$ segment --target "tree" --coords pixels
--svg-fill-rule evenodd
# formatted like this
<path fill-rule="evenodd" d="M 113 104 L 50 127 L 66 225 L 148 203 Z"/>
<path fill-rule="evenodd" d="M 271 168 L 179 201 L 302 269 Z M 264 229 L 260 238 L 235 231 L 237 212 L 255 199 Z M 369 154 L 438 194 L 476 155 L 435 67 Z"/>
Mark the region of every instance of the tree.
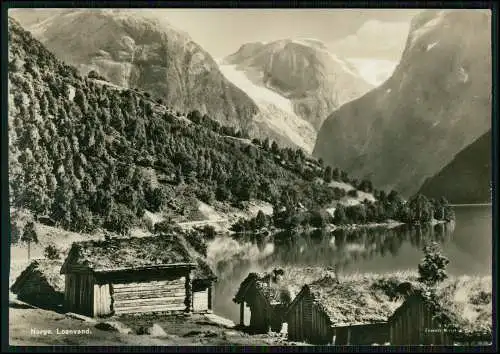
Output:
<path fill-rule="evenodd" d="M 271 147 L 271 152 L 274 154 L 278 154 L 279 152 L 279 147 L 277 143 L 275 142 L 277 141 L 273 141 Z"/>
<path fill-rule="evenodd" d="M 201 123 L 203 117 L 201 113 L 197 110 L 194 110 L 189 113 L 188 112 L 187 118 L 193 122 L 198 124 Z"/>
<path fill-rule="evenodd" d="M 260 229 L 266 227 L 267 225 L 268 224 L 266 215 L 264 214 L 262 210 L 259 210 L 255 219 L 255 225 L 257 229 Z"/>
<path fill-rule="evenodd" d="M 412 197 L 408 203 L 410 211 L 410 218 L 412 222 L 427 222 L 431 220 L 433 216 L 433 209 L 431 204 L 425 196 L 421 194 L 418 194 Z"/>
<path fill-rule="evenodd" d="M 335 168 L 332 173 L 332 176 L 333 180 L 338 181 L 340 180 L 340 172 L 338 168 Z"/>
<path fill-rule="evenodd" d="M 30 260 L 31 243 L 34 242 L 34 243 L 38 243 L 38 239 L 36 230 L 34 222 L 30 221 L 25 225 L 22 236 L 21 240 L 25 242 L 27 242 L 28 250 L 28 260 Z"/>
<path fill-rule="evenodd" d="M 342 204 L 338 204 L 334 214 L 334 224 L 339 225 L 345 224 L 347 220 L 346 219 L 345 208 Z"/>
<path fill-rule="evenodd" d="M 133 225 L 135 219 L 135 215 L 128 208 L 122 204 L 116 203 L 113 207 L 110 214 L 105 226 L 108 230 L 116 232 L 123 235 L 127 235 L 129 233 L 130 229 Z"/>
<path fill-rule="evenodd" d="M 217 233 L 217 232 L 214 226 L 210 225 L 205 225 L 201 230 L 201 231 L 203 234 L 205 239 L 209 240 L 213 240 L 216 237 Z"/>
<path fill-rule="evenodd" d="M 448 221 L 448 222 L 454 220 L 455 218 L 455 214 L 453 209 L 450 205 L 447 199 L 444 196 L 440 198 L 439 203 L 442 209 L 442 214 L 443 220 Z"/>
<path fill-rule="evenodd" d="M 322 228 L 326 226 L 328 222 L 328 216 L 326 212 L 322 210 L 313 210 L 311 214 L 311 221 L 310 219 L 311 226 L 318 228 Z"/>
<path fill-rule="evenodd" d="M 423 249 L 424 257 L 419 265 L 418 264 L 419 281 L 431 286 L 435 285 L 437 283 L 442 281 L 448 277 L 446 272 L 446 268 L 449 263 L 448 258 L 442 255 L 441 250 L 439 246 L 436 242 L 432 242 L 425 245 Z"/>
<path fill-rule="evenodd" d="M 60 259 L 60 252 L 58 248 L 53 244 L 49 244 L 44 250 L 44 254 L 45 258 L 52 260 L 55 260 Z"/>
<path fill-rule="evenodd" d="M 332 170 L 331 166 L 327 166 L 325 169 L 324 173 L 324 177 L 323 178 L 326 183 L 330 183 L 331 182 L 333 177 Z"/>

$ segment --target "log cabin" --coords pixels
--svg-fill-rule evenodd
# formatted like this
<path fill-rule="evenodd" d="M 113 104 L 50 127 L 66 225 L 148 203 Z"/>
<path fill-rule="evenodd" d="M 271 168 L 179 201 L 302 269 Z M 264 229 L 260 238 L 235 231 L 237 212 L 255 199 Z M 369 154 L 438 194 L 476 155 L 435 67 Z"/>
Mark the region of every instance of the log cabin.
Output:
<path fill-rule="evenodd" d="M 431 290 L 417 292 L 408 297 L 404 303 L 397 309 L 389 319 L 391 345 L 492 345 L 492 313 L 491 278 L 477 278 L 465 277 L 466 279 L 457 279 L 448 281 Z"/>
<path fill-rule="evenodd" d="M 11 287 L 11 291 L 17 295 L 18 299 L 23 301 L 40 307 L 52 309 L 57 309 L 63 305 L 64 295 L 64 277 L 59 273 L 63 262 L 56 260 L 37 259 L 32 261 L 26 269 L 17 277 L 15 282 Z"/>
<path fill-rule="evenodd" d="M 382 291 L 377 291 L 370 288 L 365 280 L 353 280 L 340 282 L 328 275 L 320 279 L 305 285 L 289 306 L 285 315 L 288 329 L 288 340 L 316 344 L 355 345 L 386 344 L 389 340 L 389 328 L 387 324 L 387 319 L 400 304 L 402 300 L 394 301 Z"/>
<path fill-rule="evenodd" d="M 249 330 L 253 332 L 264 333 L 270 330 L 276 332 L 280 331 L 285 320 L 284 315 L 288 306 L 303 284 L 322 277 L 330 268 L 318 267 L 285 267 L 287 268 L 272 269 L 262 273 L 250 273 L 242 282 L 238 291 L 232 301 L 240 305 L 240 326 L 244 326 L 245 320 L 245 305 L 250 309 L 250 321 Z"/>
<path fill-rule="evenodd" d="M 211 302 L 208 298 L 213 277 L 207 270 L 197 270 L 201 261 L 194 260 L 189 251 L 178 236 L 161 235 L 151 237 L 112 238 L 104 240 L 96 240 L 73 243 L 68 255 L 59 272 L 65 276 L 64 303 L 68 311 L 94 317 L 100 317 L 130 313 L 147 312 L 191 312 L 194 306 L 200 311 L 208 308 Z M 206 290 L 207 301 L 203 302 L 203 295 L 196 296 L 196 302 L 193 298 L 193 280 L 197 281 L 196 287 L 197 293 Z M 200 278 L 195 280 L 193 272 Z"/>
<path fill-rule="evenodd" d="M 266 333 L 271 330 L 275 332 L 280 331 L 283 322 L 283 318 L 282 314 L 291 300 L 284 290 L 272 285 L 272 277 L 268 274 L 250 273 L 241 284 L 237 293 L 233 299 L 234 302 L 240 305 L 240 325 L 244 326 L 244 305 L 250 307 L 250 323 L 249 330 L 254 333 Z"/>

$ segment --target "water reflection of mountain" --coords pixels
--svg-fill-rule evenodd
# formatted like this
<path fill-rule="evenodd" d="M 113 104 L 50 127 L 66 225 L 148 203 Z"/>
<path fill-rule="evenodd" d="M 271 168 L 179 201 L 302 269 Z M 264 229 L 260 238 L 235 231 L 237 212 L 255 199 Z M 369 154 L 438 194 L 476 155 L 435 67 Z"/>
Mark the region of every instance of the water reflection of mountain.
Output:
<path fill-rule="evenodd" d="M 315 230 L 308 232 L 281 232 L 271 236 L 263 237 L 251 235 L 245 237 L 239 236 L 236 243 L 234 239 L 226 239 L 225 243 L 232 245 L 212 260 L 219 278 L 216 288 L 215 309 L 221 313 L 234 319 L 238 317 L 238 308 L 230 302 L 241 281 L 251 272 L 260 272 L 276 266 L 337 266 L 341 270 L 351 265 L 364 262 L 371 259 L 392 258 L 396 257 L 404 245 L 409 246 L 420 253 L 426 241 L 435 241 L 439 243 L 445 243 L 450 239 L 454 224 L 439 224 L 437 225 L 404 225 L 393 229 L 379 228 L 368 228 L 348 230 L 339 229 L 331 232 L 324 230 Z M 238 250 L 236 244 L 240 245 Z"/>
<path fill-rule="evenodd" d="M 435 241 L 443 244 L 450 236 L 453 230 L 453 224 L 439 224 L 437 225 L 405 225 L 401 227 L 390 229 L 383 228 L 341 229 L 330 232 L 323 230 L 315 230 L 311 232 L 301 234 L 286 232 L 274 235 L 275 251 L 269 257 L 273 259 L 273 263 L 300 265 L 336 265 L 342 267 L 361 259 L 368 259 L 378 256 L 384 257 L 388 255 L 396 256 L 403 244 L 408 243 L 414 247 L 421 249 L 426 241 Z"/>
<path fill-rule="evenodd" d="M 253 256 L 260 259 L 252 259 L 253 257 L 241 252 L 230 258 L 224 258 L 217 262 L 216 267 L 219 274 L 224 274 L 231 269 L 250 266 L 258 260 L 258 268 L 266 268 L 266 266 L 278 265 L 331 266 L 335 265 L 341 268 L 362 259 L 370 259 L 378 256 L 385 257 L 390 255 L 396 256 L 404 243 L 408 243 L 414 248 L 422 249 L 426 241 L 435 241 L 439 243 L 444 243 L 449 240 L 453 231 L 454 224 L 440 224 L 434 225 L 424 224 L 422 225 L 405 225 L 391 229 L 384 228 L 338 229 L 334 231 L 314 230 L 308 232 L 284 231 L 268 237 L 257 237 L 253 235 L 244 237 L 239 236 L 238 242 L 255 245 L 252 250 Z M 273 246 L 273 251 L 268 253 L 270 242 Z"/>

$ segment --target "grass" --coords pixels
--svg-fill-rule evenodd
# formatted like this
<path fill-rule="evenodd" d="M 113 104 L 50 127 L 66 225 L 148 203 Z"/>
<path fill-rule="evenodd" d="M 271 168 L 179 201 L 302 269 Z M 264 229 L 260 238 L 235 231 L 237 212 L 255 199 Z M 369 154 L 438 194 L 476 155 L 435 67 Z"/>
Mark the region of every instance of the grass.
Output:
<path fill-rule="evenodd" d="M 482 333 L 492 333 L 492 280 L 491 276 L 461 276 L 448 279 L 441 283 L 436 289 L 436 300 L 451 323 L 456 326 L 467 334 Z"/>

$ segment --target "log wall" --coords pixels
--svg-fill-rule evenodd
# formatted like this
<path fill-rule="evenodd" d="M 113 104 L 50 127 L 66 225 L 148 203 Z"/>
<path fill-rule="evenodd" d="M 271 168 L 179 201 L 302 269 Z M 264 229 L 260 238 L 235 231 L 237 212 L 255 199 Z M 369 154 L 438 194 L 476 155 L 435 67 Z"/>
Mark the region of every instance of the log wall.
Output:
<path fill-rule="evenodd" d="M 137 272 L 127 272 L 98 274 L 90 273 L 70 273 L 65 275 L 65 290 L 64 299 L 66 307 L 70 311 L 86 315 L 99 317 L 117 314 L 160 311 L 185 311 L 191 307 L 188 297 L 187 291 L 190 286 L 188 269 L 177 269 L 173 270 L 152 270 Z M 205 291 L 197 301 L 198 306 L 207 309 L 209 305 L 209 292 Z"/>
<path fill-rule="evenodd" d="M 174 280 L 159 280 L 147 282 L 113 283 L 112 285 L 113 308 L 115 314 L 155 311 L 181 311 L 186 309 L 185 301 L 186 297 L 185 280 L 185 276 Z"/>

